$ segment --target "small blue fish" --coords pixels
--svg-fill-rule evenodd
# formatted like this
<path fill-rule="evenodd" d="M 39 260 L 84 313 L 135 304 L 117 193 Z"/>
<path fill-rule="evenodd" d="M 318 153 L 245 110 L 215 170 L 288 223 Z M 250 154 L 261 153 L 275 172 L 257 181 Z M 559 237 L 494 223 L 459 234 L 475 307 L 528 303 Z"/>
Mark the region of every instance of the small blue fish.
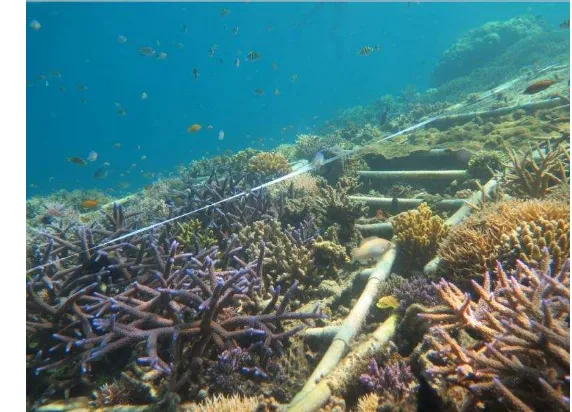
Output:
<path fill-rule="evenodd" d="M 318 151 L 315 156 L 312 162 L 312 164 L 313 168 L 318 169 L 324 164 L 325 160 L 324 154 L 320 151 Z"/>

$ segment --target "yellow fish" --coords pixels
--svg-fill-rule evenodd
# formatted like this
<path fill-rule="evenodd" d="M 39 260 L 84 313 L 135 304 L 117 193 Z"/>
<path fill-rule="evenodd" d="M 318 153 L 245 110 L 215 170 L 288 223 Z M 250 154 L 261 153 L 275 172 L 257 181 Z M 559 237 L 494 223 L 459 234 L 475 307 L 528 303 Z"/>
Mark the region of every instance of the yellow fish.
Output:
<path fill-rule="evenodd" d="M 357 261 L 363 263 L 367 262 L 371 259 L 379 260 L 384 253 L 390 249 L 392 245 L 390 241 L 381 238 L 375 237 L 371 237 L 366 239 L 361 243 L 360 247 L 354 250 L 352 258 L 352 263 Z"/>
<path fill-rule="evenodd" d="M 389 308 L 394 309 L 398 307 L 399 307 L 399 303 L 395 297 L 390 295 L 388 296 L 384 296 L 379 299 L 376 305 L 379 309 L 385 309 Z"/>

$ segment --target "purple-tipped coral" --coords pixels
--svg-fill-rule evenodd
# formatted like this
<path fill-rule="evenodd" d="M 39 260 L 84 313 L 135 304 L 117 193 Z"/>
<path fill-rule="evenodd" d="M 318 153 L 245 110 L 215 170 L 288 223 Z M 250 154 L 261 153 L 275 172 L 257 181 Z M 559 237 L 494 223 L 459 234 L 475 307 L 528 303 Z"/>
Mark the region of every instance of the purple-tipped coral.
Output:
<path fill-rule="evenodd" d="M 167 384 L 168 391 L 183 394 L 186 388 L 200 381 L 205 363 L 212 363 L 232 349 L 256 350 L 258 361 L 245 366 L 257 376 L 261 375 L 266 362 L 274 355 L 282 353 L 285 340 L 304 328 L 302 324 L 290 326 L 291 322 L 322 318 L 317 306 L 313 312 L 304 313 L 290 312 L 288 308 L 296 283 L 279 299 L 280 291 L 269 288 L 273 298 L 263 305 L 260 293 L 263 266 L 259 262 L 264 255 L 265 244 L 261 241 L 258 259 L 247 263 L 239 258 L 241 249 L 234 238 L 222 252 L 215 246 L 195 254 L 178 252 L 178 242 L 167 242 L 165 235 L 134 236 L 124 243 L 117 243 L 98 250 L 93 248 L 93 232 L 83 227 L 78 231 L 79 245 L 56 236 L 47 236 L 50 240 L 42 250 L 43 261 L 48 264 L 31 274 L 27 283 L 28 369 L 35 388 L 47 389 L 44 394 L 37 393 L 32 397 L 42 400 L 57 391 L 68 391 L 77 384 L 92 387 L 107 373 L 115 373 L 128 362 L 130 352 L 132 359 Z M 70 260 L 65 268 L 49 264 L 62 254 L 80 251 L 75 262 Z M 124 219 L 114 210 L 113 233 L 103 236 L 115 236 L 124 231 Z M 121 362 L 108 362 L 115 357 Z"/>
<path fill-rule="evenodd" d="M 429 382 L 445 402 L 453 403 L 457 408 L 465 410 L 487 407 L 504 407 L 510 410 L 526 411 L 541 410 L 561 411 L 570 409 L 569 395 L 570 391 L 569 372 L 570 364 L 570 261 L 566 261 L 558 274 L 550 273 L 550 256 L 545 248 L 537 271 L 518 261 L 514 272 L 506 273 L 498 262 L 495 274 L 485 274 L 483 284 L 472 281 L 478 300 L 463 292 L 453 284 L 443 280 L 434 286 L 445 305 L 419 315 L 433 324 L 420 347 L 416 351 L 425 374 Z"/>
<path fill-rule="evenodd" d="M 393 292 L 393 295 L 399 303 L 401 308 L 405 310 L 412 304 L 416 303 L 428 307 L 437 305 L 439 302 L 439 297 L 436 292 L 430 281 L 421 276 L 415 276 L 404 281 L 403 283 L 399 284 Z"/>
<path fill-rule="evenodd" d="M 399 399 L 403 399 L 417 387 L 414 384 L 412 388 L 411 382 L 415 380 L 410 368 L 404 361 L 400 360 L 394 361 L 380 368 L 374 358 L 370 360 L 368 367 L 368 373 L 360 375 L 360 385 L 368 392 L 375 392 L 379 394 L 387 391 Z"/>

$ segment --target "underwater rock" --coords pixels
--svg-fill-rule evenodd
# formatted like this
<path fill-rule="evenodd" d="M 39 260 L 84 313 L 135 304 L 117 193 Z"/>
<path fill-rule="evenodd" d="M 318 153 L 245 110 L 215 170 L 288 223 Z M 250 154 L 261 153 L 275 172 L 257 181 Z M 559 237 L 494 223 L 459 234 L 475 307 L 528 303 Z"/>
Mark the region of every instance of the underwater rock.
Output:
<path fill-rule="evenodd" d="M 540 33 L 544 30 L 538 18 L 531 16 L 525 16 L 502 21 L 489 22 L 480 27 L 470 30 L 445 51 L 431 77 L 431 87 L 436 87 L 451 80 L 462 76 L 484 65 L 500 54 L 510 46 L 525 37 Z"/>

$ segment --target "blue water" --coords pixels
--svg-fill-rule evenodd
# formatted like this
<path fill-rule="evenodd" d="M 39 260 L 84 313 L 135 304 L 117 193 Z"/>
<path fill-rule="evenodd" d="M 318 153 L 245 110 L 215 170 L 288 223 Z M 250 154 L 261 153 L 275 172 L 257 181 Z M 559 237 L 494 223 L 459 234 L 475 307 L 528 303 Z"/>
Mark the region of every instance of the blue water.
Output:
<path fill-rule="evenodd" d="M 132 190 L 151 182 L 140 171 L 166 174 L 196 158 L 252 147 L 270 149 L 281 142 L 294 143 L 296 133 L 310 132 L 344 109 L 369 103 L 384 94 L 397 94 L 409 83 L 421 90 L 427 89 L 430 74 L 444 50 L 466 31 L 492 20 L 503 20 L 525 14 L 541 15 L 554 28 L 569 15 L 569 3 L 429 4 L 408 3 L 280 3 L 247 3 L 39 4 L 27 3 L 27 23 L 34 18 L 43 25 L 38 32 L 27 27 L 27 79 L 34 84 L 27 88 L 27 195 L 44 194 L 60 189 L 116 189 L 121 182 L 130 183 Z M 99 160 L 84 167 L 64 161 L 67 156 L 86 156 L 91 149 L 99 152 Z M 137 50 L 146 45 L 169 54 L 165 60 L 141 56 Z M 104 180 L 94 180 L 93 173 L 104 162 L 110 162 L 109 175 Z M 381 45 L 381 51 L 366 57 L 356 55 L 361 46 Z M 257 50 L 263 57 L 255 62 L 246 61 L 246 53 Z M 195 122 L 204 127 L 198 133 L 190 134 L 185 129 Z M 219 45 L 215 57 L 209 58 L 207 52 L 213 44 Z M 118 116 L 115 102 L 126 108 L 127 116 Z M 127 44 L 117 44 L 117 35 L 127 36 Z M 200 70 L 199 80 L 192 77 L 193 67 Z M 49 74 L 54 69 L 63 76 L 57 79 Z M 262 97 L 253 93 L 258 87 L 266 92 Z M 223 141 L 216 139 L 221 129 L 226 133 Z M 77 91 L 76 84 L 88 86 L 86 91 Z M 226 17 L 219 14 L 224 7 L 231 11 Z M 233 63 L 237 56 L 242 61 L 238 69 Z M 46 74 L 49 86 L 37 77 Z M 150 97 L 144 101 L 139 98 L 143 91 Z M 289 80 L 293 74 L 299 74 L 296 83 Z M 271 69 L 273 60 L 278 64 L 278 70 Z M 176 47 L 177 41 L 184 44 L 183 50 Z M 280 90 L 280 96 L 272 95 L 275 88 Z M 238 36 L 230 31 L 239 26 Z"/>

